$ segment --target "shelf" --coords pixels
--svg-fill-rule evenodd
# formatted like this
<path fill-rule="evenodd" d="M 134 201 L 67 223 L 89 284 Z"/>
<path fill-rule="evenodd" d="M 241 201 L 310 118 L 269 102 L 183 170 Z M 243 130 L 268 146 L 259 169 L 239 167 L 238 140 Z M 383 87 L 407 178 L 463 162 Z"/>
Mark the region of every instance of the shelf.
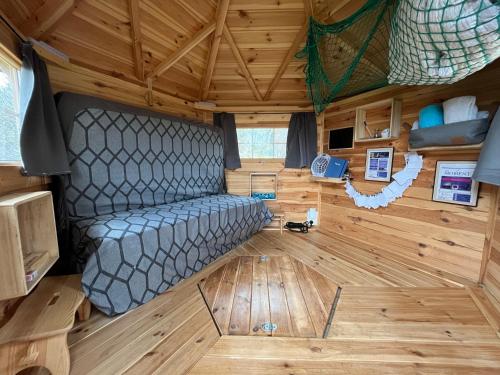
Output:
<path fill-rule="evenodd" d="M 385 141 L 388 142 L 393 141 L 399 139 L 395 137 L 390 137 L 388 138 L 366 138 L 355 140 L 355 143 L 360 143 L 377 142 Z"/>
<path fill-rule="evenodd" d="M 355 131 L 354 142 L 376 142 L 393 140 L 399 138 L 400 133 L 400 129 L 402 109 L 402 101 L 392 98 L 388 99 L 379 101 L 360 106 L 356 108 Z M 376 138 L 371 136 L 377 131 L 377 129 L 381 131 L 385 129 L 389 129 L 388 137 L 384 138 Z"/>
<path fill-rule="evenodd" d="M 26 281 L 27 293 L 28 295 L 33 289 L 46 274 L 49 270 L 55 263 L 58 259 L 58 257 L 50 257 L 46 263 L 38 270 L 37 275 L 32 281 Z"/>
<path fill-rule="evenodd" d="M 51 193 L 47 191 L 28 193 L 18 193 L 0 197 L 0 237 L 2 241 L 2 261 L 0 265 L 0 300 L 19 297 L 26 295 L 33 289 L 57 260 L 59 255 L 52 197 Z M 37 271 L 32 280 L 27 281 L 26 276 L 29 271 Z"/>
<path fill-rule="evenodd" d="M 342 184 L 346 182 L 347 180 L 348 179 L 337 178 L 319 177 L 311 176 L 311 180 L 317 182 L 323 183 L 338 184 Z"/>
<path fill-rule="evenodd" d="M 438 152 L 455 151 L 468 150 L 473 151 L 482 149 L 483 143 L 479 143 L 481 144 L 467 145 L 463 145 L 441 146 L 435 146 L 418 148 L 414 148 L 408 147 L 408 151 L 421 152 Z"/>

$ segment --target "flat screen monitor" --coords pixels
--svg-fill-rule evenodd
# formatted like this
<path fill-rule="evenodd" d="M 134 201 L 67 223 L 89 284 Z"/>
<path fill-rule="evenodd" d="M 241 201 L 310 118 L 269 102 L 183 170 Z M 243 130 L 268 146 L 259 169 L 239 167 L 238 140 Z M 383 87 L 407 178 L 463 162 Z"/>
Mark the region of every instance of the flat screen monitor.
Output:
<path fill-rule="evenodd" d="M 338 129 L 333 129 L 329 131 L 329 150 L 352 148 L 353 146 L 354 131 L 354 127 L 350 127 L 346 128 Z"/>

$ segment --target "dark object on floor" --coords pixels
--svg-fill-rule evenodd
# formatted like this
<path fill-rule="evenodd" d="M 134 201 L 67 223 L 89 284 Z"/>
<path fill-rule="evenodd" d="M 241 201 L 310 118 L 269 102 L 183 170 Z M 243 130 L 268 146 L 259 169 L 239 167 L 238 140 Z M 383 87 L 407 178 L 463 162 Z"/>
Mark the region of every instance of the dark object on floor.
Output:
<path fill-rule="evenodd" d="M 311 228 L 313 224 L 313 221 L 306 221 L 302 223 L 291 222 L 287 222 L 284 227 L 289 230 L 295 232 L 304 233 L 308 233 L 310 227 Z"/>

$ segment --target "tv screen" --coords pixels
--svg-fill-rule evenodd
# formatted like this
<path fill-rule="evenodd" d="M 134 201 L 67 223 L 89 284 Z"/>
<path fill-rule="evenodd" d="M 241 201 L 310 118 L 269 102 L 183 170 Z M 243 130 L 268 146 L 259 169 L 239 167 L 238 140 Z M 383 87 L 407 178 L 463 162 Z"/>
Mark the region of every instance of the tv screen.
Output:
<path fill-rule="evenodd" d="M 330 130 L 329 135 L 329 150 L 336 149 L 340 149 L 351 148 L 353 147 L 353 143 L 354 127 L 347 127 L 349 128 L 335 129 Z"/>

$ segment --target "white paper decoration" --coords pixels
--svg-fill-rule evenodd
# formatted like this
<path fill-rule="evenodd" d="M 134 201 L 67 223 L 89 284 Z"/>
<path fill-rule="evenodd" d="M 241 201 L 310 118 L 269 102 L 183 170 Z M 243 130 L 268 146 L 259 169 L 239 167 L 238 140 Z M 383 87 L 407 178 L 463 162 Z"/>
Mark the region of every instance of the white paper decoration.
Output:
<path fill-rule="evenodd" d="M 423 157 L 414 152 L 405 154 L 406 165 L 404 169 L 392 175 L 393 180 L 390 184 L 383 188 L 380 193 L 373 195 L 365 195 L 358 192 L 352 185 L 348 179 L 345 186 L 347 195 L 354 200 L 356 206 L 372 209 L 376 209 L 380 207 L 386 207 L 395 200 L 402 197 L 405 190 L 412 185 L 413 181 L 417 178 L 423 166 Z"/>

